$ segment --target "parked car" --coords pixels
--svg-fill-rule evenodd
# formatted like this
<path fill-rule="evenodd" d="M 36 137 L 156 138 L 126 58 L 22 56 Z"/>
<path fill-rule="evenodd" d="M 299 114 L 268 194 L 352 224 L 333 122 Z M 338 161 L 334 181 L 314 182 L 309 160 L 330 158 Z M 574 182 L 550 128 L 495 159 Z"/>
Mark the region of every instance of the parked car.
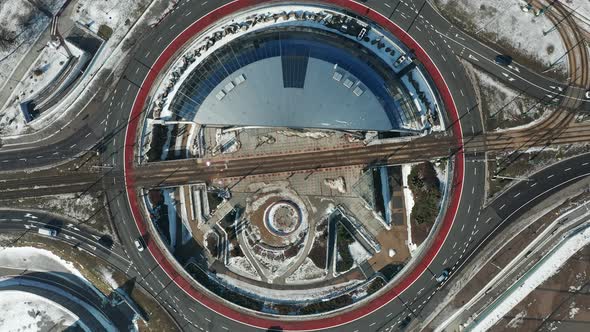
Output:
<path fill-rule="evenodd" d="M 394 67 L 398 67 L 402 63 L 408 58 L 404 55 L 400 55 L 402 56 L 399 56 L 397 60 L 394 63 Z"/>
<path fill-rule="evenodd" d="M 500 65 L 505 66 L 507 66 L 511 64 L 512 62 L 512 57 L 511 57 L 507 55 L 500 55 L 502 54 L 495 56 L 495 62 Z"/>

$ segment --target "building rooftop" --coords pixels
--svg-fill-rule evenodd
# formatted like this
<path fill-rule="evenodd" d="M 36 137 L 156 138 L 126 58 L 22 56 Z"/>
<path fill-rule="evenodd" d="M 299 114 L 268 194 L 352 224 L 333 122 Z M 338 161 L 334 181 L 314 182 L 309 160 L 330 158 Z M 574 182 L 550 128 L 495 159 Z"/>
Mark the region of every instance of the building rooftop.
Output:
<path fill-rule="evenodd" d="M 173 111 L 181 117 L 201 124 L 219 126 L 246 126 L 394 131 L 407 127 L 408 122 L 417 120 L 414 112 L 394 74 L 385 63 L 356 43 L 338 36 L 321 31 L 273 31 L 249 35 L 227 44 L 206 58 L 188 78 L 184 83 L 172 104 Z"/>

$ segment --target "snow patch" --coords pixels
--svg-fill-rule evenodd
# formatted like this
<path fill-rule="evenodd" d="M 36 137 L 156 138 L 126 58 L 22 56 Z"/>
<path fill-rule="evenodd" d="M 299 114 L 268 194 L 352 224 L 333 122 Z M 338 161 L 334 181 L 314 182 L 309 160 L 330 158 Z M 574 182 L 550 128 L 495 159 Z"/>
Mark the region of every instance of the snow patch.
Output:
<path fill-rule="evenodd" d="M 330 188 L 330 189 L 335 190 L 343 194 L 347 192 L 346 187 L 346 183 L 344 177 L 337 177 L 339 178 L 329 179 L 324 179 L 324 184 Z"/>
<path fill-rule="evenodd" d="M 351 255 L 355 263 L 358 265 L 372 257 L 370 253 L 357 241 L 352 242 L 348 247 Z"/>
<path fill-rule="evenodd" d="M 0 311 L 3 315 L 0 319 L 0 330 L 5 331 L 30 331 L 35 330 L 39 331 L 64 330 L 77 327 L 87 331 L 92 331 L 83 322 L 79 320 L 79 317 L 59 304 L 39 295 L 21 291 L 7 290 L 2 290 L 0 293 Z"/>

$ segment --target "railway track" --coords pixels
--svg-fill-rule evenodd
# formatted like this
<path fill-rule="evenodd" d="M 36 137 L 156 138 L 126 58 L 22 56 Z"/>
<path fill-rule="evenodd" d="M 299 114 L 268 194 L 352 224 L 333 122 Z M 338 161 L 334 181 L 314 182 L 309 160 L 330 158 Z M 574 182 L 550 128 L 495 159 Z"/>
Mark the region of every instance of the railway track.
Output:
<path fill-rule="evenodd" d="M 540 0 L 536 2 L 538 9 L 549 5 L 550 9 L 545 11 L 545 14 L 554 25 L 559 33 L 567 53 L 569 70 L 568 89 L 565 93 L 568 98 L 562 100 L 561 107 L 575 109 L 580 106 L 580 100 L 583 99 L 583 90 L 590 86 L 590 59 L 586 45 L 585 35 L 576 22 L 571 8 L 565 6 L 559 1 L 554 0 L 550 1 L 544 0 Z"/>
<path fill-rule="evenodd" d="M 209 159 L 210 165 L 200 159 L 187 159 L 172 161 L 156 162 L 138 166 L 132 172 L 136 186 L 145 188 L 163 186 L 171 186 L 204 181 L 262 175 L 313 172 L 350 167 L 361 167 L 400 164 L 411 162 L 424 161 L 447 157 L 461 148 L 452 137 L 427 136 L 410 141 L 368 146 L 356 146 L 324 151 L 311 151 L 282 155 L 272 155 L 229 159 L 219 156 Z M 579 143 L 590 143 L 590 122 L 574 123 L 570 112 L 558 113 L 536 127 L 516 131 L 494 132 L 483 135 L 465 136 L 465 152 L 509 152 L 526 150 L 530 148 Z M 120 172 L 108 171 L 104 173 L 77 172 L 49 175 L 40 174 L 33 177 L 25 173 L 0 180 L 0 199 L 7 199 L 63 193 L 106 190 L 125 180 Z"/>

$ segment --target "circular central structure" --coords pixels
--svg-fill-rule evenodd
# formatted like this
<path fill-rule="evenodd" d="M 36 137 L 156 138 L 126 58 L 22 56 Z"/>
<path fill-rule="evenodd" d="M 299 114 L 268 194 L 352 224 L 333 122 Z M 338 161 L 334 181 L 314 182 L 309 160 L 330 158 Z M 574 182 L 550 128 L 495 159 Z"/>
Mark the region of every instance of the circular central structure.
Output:
<path fill-rule="evenodd" d="M 265 212 L 265 225 L 270 232 L 279 236 L 286 236 L 291 234 L 297 230 L 301 224 L 301 213 L 299 207 L 294 203 L 290 201 L 279 201 L 269 206 Z"/>

